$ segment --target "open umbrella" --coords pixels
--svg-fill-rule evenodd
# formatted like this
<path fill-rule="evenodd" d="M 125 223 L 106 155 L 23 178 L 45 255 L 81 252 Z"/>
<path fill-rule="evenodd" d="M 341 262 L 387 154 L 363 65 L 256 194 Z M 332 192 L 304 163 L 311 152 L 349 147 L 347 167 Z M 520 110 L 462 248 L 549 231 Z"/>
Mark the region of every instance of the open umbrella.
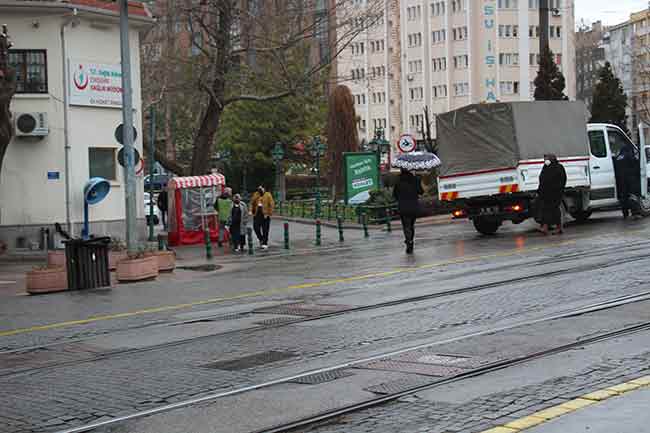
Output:
<path fill-rule="evenodd" d="M 410 171 L 419 171 L 430 170 L 440 165 L 441 163 L 440 159 L 435 154 L 428 152 L 412 152 L 400 154 L 393 162 L 393 167 L 403 169 Z"/>

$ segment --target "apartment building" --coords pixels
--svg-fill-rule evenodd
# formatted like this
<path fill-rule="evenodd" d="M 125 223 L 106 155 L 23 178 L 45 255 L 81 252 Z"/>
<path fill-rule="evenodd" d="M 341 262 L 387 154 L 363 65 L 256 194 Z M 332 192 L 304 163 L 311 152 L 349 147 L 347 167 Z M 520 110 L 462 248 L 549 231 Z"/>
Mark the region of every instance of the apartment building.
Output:
<path fill-rule="evenodd" d="M 590 27 L 581 27 L 576 34 L 576 98 L 585 102 L 587 107 L 591 107 L 593 99 L 593 91 L 598 79 L 600 69 L 605 65 L 605 53 L 604 34 L 607 29 L 603 27 L 602 22 L 598 21 Z"/>
<path fill-rule="evenodd" d="M 410 133 L 421 139 L 421 130 L 424 123 L 424 110 L 427 106 L 434 115 L 473 103 L 507 101 L 531 100 L 539 56 L 539 0 L 385 0 L 385 18 L 359 37 L 337 60 L 337 74 L 340 83 L 348 85 L 355 96 L 361 138 L 371 140 L 376 127 L 385 128 L 393 147 L 401 134 Z M 567 95 L 575 100 L 575 75 L 574 8 L 573 0 L 550 0 L 552 10 L 549 24 L 550 44 L 558 64 L 567 79 Z M 363 8 L 366 0 L 356 0 L 357 7 Z"/>

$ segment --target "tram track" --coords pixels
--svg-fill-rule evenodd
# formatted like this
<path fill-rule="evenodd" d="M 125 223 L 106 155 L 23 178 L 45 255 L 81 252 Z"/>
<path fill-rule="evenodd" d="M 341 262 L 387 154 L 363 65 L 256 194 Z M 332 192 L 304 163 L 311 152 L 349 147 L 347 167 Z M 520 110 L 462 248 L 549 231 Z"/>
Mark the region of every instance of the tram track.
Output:
<path fill-rule="evenodd" d="M 3 372 L 2 367 L 3 356 L 30 354 L 43 349 L 50 349 L 71 344 L 90 341 L 107 335 L 102 334 L 85 338 L 0 352 L 0 378 L 6 378 L 45 370 L 94 362 L 191 344 L 213 338 L 240 334 L 248 334 L 265 330 L 279 328 L 352 314 L 400 306 L 484 291 L 500 287 L 570 274 L 600 270 L 650 259 L 645 253 L 628 257 L 581 265 L 550 271 L 545 271 L 522 276 L 421 295 L 401 298 L 384 302 L 354 307 L 338 311 L 328 312 L 315 316 L 295 316 L 295 319 L 273 324 L 267 324 L 202 335 L 143 347 L 119 349 L 103 352 L 80 359 L 74 359 L 19 369 L 9 369 Z M 608 256 L 611 248 L 595 251 L 590 254 L 572 254 L 564 260 L 560 257 L 544 259 L 528 265 L 532 267 L 564 261 L 568 261 L 573 258 Z M 228 316 L 216 315 L 196 319 L 153 325 L 157 327 L 167 327 L 189 325 L 199 322 L 218 321 Z M 234 314 L 244 318 L 259 314 L 256 309 Z M 148 327 L 140 327 L 117 331 L 109 335 L 136 330 L 148 329 Z M 637 249 L 645 251 L 640 245 L 631 245 L 633 253 Z M 489 270 L 494 271 L 504 270 L 500 268 Z M 626 253 L 631 251 L 626 248 Z"/>
<path fill-rule="evenodd" d="M 104 331 L 98 334 L 75 338 L 68 338 L 64 341 L 55 341 L 43 344 L 0 350 L 0 356 L 13 353 L 30 351 L 72 343 L 77 343 L 91 340 L 99 337 L 150 328 L 182 325 L 195 321 L 204 321 L 217 320 L 225 314 L 218 314 L 205 316 L 195 320 L 185 320 L 170 322 L 162 322 L 158 320 L 153 322 L 124 327 L 119 329 Z M 575 259 L 582 259 L 603 256 L 607 256 L 612 252 L 621 252 L 621 246 L 594 249 L 587 252 L 569 253 L 544 258 L 527 262 L 520 262 L 515 265 L 519 267 L 534 267 L 565 262 Z M 425 271 L 440 266 L 460 264 L 465 262 L 450 261 L 442 264 L 427 264 L 411 267 L 398 268 L 398 271 L 415 271 L 420 270 Z M 645 251 L 645 247 L 649 246 L 650 242 L 643 241 L 629 244 L 623 248 L 626 252 Z M 492 273 L 512 269 L 514 265 L 509 264 L 489 268 L 481 271 L 482 274 Z M 439 282 L 457 278 L 456 274 L 450 276 L 440 275 L 436 276 Z M 434 297 L 445 296 L 445 292 L 430 294 Z M 327 318 L 332 315 L 324 315 L 313 319 Z M 243 311 L 241 315 L 251 314 L 253 311 Z M 516 282 L 517 279 L 503 281 L 505 283 Z M 410 298 L 404 298 L 401 302 L 409 302 Z M 468 261 L 480 260 L 479 256 Z M 252 330 L 264 327 L 245 328 Z M 375 308 L 381 308 L 382 304 L 377 304 Z M 473 287 L 468 287 L 467 291 L 472 291 Z M 215 337 L 221 333 L 210 335 Z M 450 291 L 449 295 L 457 294 Z M 528 275 L 525 279 L 532 278 Z M 366 308 L 372 308 L 372 304 Z M 352 311 L 348 310 L 341 313 Z"/>
<path fill-rule="evenodd" d="M 574 309 L 567 310 L 539 318 L 498 326 L 445 339 L 421 344 L 327 367 L 298 373 L 266 382 L 238 388 L 228 391 L 216 393 L 118 417 L 108 420 L 62 430 L 57 433 L 74 433 L 91 432 L 106 427 L 203 403 L 213 402 L 230 397 L 250 393 L 277 385 L 289 383 L 308 376 L 361 366 L 368 363 L 446 344 L 511 330 L 550 321 L 571 318 L 631 304 L 650 300 L 650 292 L 642 292 L 636 294 L 617 298 Z M 650 330 L 650 321 L 592 335 L 577 341 L 486 364 L 446 378 L 435 378 L 402 391 L 380 396 L 356 403 L 325 411 L 286 423 L 255 430 L 254 433 L 270 433 L 289 432 L 335 419 L 341 416 L 386 403 L 424 390 L 478 376 L 603 341 Z"/>

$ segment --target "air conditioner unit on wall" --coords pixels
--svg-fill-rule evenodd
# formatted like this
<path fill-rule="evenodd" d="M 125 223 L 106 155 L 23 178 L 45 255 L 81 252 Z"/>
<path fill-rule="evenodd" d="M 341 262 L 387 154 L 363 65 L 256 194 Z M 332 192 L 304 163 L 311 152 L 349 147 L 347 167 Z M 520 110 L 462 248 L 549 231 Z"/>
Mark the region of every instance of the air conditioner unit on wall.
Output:
<path fill-rule="evenodd" d="M 47 113 L 43 112 L 34 112 L 30 113 L 16 113 L 15 118 L 15 135 L 18 137 L 43 137 L 48 135 L 49 131 Z"/>
<path fill-rule="evenodd" d="M 560 9 L 552 9 L 552 15 L 556 17 L 557 17 L 561 16 L 561 12 Z"/>

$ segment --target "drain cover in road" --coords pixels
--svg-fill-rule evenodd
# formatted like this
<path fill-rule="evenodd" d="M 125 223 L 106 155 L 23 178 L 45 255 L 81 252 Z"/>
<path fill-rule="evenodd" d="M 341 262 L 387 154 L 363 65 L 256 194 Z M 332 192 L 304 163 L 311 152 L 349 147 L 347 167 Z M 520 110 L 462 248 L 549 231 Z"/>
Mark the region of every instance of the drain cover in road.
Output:
<path fill-rule="evenodd" d="M 433 380 L 421 376 L 411 375 L 413 376 L 406 377 L 372 386 L 363 389 L 363 390 L 377 394 L 384 395 L 396 394 L 401 392 L 411 390 L 420 386 L 430 384 Z"/>
<path fill-rule="evenodd" d="M 356 308 L 350 305 L 330 304 L 292 303 L 294 304 L 288 304 L 262 308 L 254 311 L 256 313 L 276 314 L 289 315 L 308 317 L 314 317 L 348 310 Z"/>
<path fill-rule="evenodd" d="M 267 319 L 257 322 L 254 323 L 256 324 L 266 326 L 272 326 L 285 324 L 290 323 L 301 320 L 300 318 L 294 317 L 277 317 L 273 318 Z"/>
<path fill-rule="evenodd" d="M 235 320 L 247 317 L 250 314 L 246 313 L 234 313 L 230 314 L 218 316 L 206 317 L 188 320 L 180 323 L 172 324 L 172 326 L 176 326 L 194 324 L 215 322 L 224 321 Z"/>
<path fill-rule="evenodd" d="M 225 361 L 219 361 L 202 365 L 202 367 L 222 370 L 235 371 L 256 367 L 292 358 L 299 356 L 291 352 L 269 351 Z"/>
<path fill-rule="evenodd" d="M 79 343 L 66 343 L 54 346 L 13 352 L 0 355 L 0 369 L 3 373 L 7 370 L 14 371 L 18 371 L 33 368 L 40 368 L 47 365 L 89 359 L 94 357 L 105 350 L 89 344 Z"/>
<path fill-rule="evenodd" d="M 341 378 L 351 376 L 354 374 L 348 370 L 343 369 L 339 369 L 335 370 L 323 372 L 301 377 L 290 381 L 292 383 L 306 384 L 311 385 L 329 382 Z"/>
<path fill-rule="evenodd" d="M 449 354 L 443 354 L 437 353 L 432 349 L 423 349 L 405 353 L 391 358 L 390 359 L 395 361 L 428 364 L 454 367 L 471 369 L 480 367 L 494 360 L 492 359 L 477 357 L 473 357 L 465 355 Z"/>
<path fill-rule="evenodd" d="M 444 377 L 453 376 L 465 372 L 466 370 L 462 368 L 429 364 L 408 362 L 404 362 L 389 360 L 380 360 L 361 365 L 355 368 L 358 368 L 375 370 L 398 371 L 396 372 L 412 373 L 429 376 Z"/>

